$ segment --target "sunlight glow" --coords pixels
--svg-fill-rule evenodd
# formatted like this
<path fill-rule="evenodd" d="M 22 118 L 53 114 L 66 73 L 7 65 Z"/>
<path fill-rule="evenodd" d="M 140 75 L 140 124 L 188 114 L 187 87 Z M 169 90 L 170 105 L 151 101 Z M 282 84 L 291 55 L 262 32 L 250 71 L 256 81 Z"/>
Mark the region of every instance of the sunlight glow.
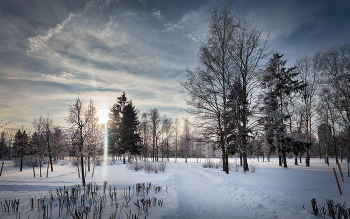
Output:
<path fill-rule="evenodd" d="M 104 164 L 107 165 L 108 153 L 108 135 L 107 130 L 108 132 L 107 127 L 107 126 L 105 123 L 104 127 L 105 125 L 104 138 Z"/>
<path fill-rule="evenodd" d="M 98 110 L 97 115 L 98 113 L 99 122 L 100 124 L 104 124 L 104 145 L 103 162 L 106 166 L 107 163 L 108 155 L 108 136 L 107 123 L 109 119 L 108 113 L 111 111 L 107 110 L 103 109 L 105 110 Z"/>
<path fill-rule="evenodd" d="M 97 114 L 98 112 L 99 123 L 102 124 L 106 124 L 108 122 L 109 118 L 108 114 L 109 112 L 109 110 L 98 110 Z"/>

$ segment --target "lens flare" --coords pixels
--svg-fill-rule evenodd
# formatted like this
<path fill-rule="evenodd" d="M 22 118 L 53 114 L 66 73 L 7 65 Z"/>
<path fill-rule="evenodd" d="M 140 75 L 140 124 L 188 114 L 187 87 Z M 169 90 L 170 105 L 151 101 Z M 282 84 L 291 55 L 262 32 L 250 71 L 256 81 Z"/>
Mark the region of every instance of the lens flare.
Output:
<path fill-rule="evenodd" d="M 107 124 L 105 124 L 104 137 L 104 163 L 107 164 L 108 152 L 108 137 L 107 128 Z"/>

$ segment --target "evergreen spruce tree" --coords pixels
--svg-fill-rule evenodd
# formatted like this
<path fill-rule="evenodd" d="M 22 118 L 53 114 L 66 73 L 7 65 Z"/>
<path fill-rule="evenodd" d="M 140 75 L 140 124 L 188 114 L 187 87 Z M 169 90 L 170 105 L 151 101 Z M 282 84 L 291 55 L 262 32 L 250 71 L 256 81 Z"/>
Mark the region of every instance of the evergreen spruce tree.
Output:
<path fill-rule="evenodd" d="M 0 143 L 0 159 L 2 159 L 7 156 L 8 156 L 9 152 L 7 145 L 6 147 L 6 143 L 5 132 L 3 131 L 1 132 Z"/>
<path fill-rule="evenodd" d="M 108 136 L 109 152 L 115 155 L 119 154 L 120 155 L 129 152 L 133 154 L 139 154 L 138 149 L 137 142 L 141 141 L 140 133 L 136 133 L 139 122 L 136 111 L 131 101 L 127 101 L 127 97 L 124 91 L 121 96 L 117 98 L 117 102 L 112 107 L 110 111 L 109 117 L 110 119 L 108 123 Z M 125 162 L 125 156 L 124 158 L 124 164 Z"/>
<path fill-rule="evenodd" d="M 138 146 L 137 143 L 141 141 L 141 138 L 138 132 L 137 134 L 137 127 L 139 123 L 136 111 L 131 101 L 125 105 L 122 110 L 122 116 L 120 128 L 120 144 L 122 149 L 124 153 L 128 151 L 132 154 L 139 154 Z"/>
<path fill-rule="evenodd" d="M 16 157 L 19 157 L 20 159 L 20 171 L 22 171 L 23 165 L 23 159 L 26 154 L 27 154 L 28 146 L 28 136 L 25 131 L 25 129 L 22 133 L 20 130 L 20 128 L 17 133 L 15 135 L 14 144 Z"/>
<path fill-rule="evenodd" d="M 267 141 L 270 146 L 270 150 L 274 151 L 277 149 L 279 156 L 279 165 L 282 166 L 282 159 L 285 168 L 287 167 L 286 154 L 294 149 L 295 150 L 296 145 L 291 137 L 292 136 L 287 136 L 285 123 L 291 116 L 285 110 L 292 94 L 300 91 L 306 86 L 301 82 L 294 79 L 299 73 L 296 72 L 296 67 L 288 68 L 285 67 L 287 61 L 282 59 L 283 55 L 276 52 L 270 60 L 267 68 L 266 68 L 262 83 L 262 87 L 264 91 L 263 106 L 260 110 L 265 114 L 262 118 Z"/>
<path fill-rule="evenodd" d="M 32 136 L 29 142 L 29 146 L 28 155 L 37 155 L 38 153 L 39 146 L 40 142 L 40 136 L 36 133 L 38 132 L 34 132 L 32 135 Z"/>
<path fill-rule="evenodd" d="M 122 115 L 122 110 L 124 106 L 127 102 L 127 98 L 125 94 L 125 91 L 121 96 L 117 98 L 117 103 L 113 104 L 113 105 L 110 110 L 109 117 L 110 119 L 107 124 L 108 126 L 108 143 L 109 153 L 113 154 L 114 155 L 122 154 L 122 152 L 120 146 L 120 126 Z"/>

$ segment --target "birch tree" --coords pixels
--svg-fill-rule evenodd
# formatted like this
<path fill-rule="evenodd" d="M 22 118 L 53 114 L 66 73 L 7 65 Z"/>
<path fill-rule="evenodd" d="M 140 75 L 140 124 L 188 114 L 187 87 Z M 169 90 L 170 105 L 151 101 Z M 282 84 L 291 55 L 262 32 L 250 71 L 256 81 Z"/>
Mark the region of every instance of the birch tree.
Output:
<path fill-rule="evenodd" d="M 268 38 L 263 38 L 261 29 L 254 27 L 252 23 L 240 17 L 232 8 L 228 2 L 212 2 L 211 9 L 211 15 L 208 20 L 208 34 L 206 42 L 202 42 L 198 54 L 198 66 L 193 69 L 186 69 L 187 75 L 187 81 L 181 83 L 184 92 L 189 96 L 186 100 L 187 105 L 191 107 L 187 111 L 196 116 L 197 120 L 201 120 L 200 128 L 203 130 L 203 134 L 217 144 L 222 150 L 223 170 L 228 173 L 227 151 L 229 143 L 228 135 L 237 135 L 240 139 L 240 149 L 243 156 L 244 170 L 248 172 L 247 154 L 247 150 L 249 138 L 251 118 L 253 109 L 252 105 L 257 85 L 259 69 L 266 54 L 266 50 L 268 46 Z M 230 128 L 231 113 L 233 106 L 232 104 L 236 104 L 235 108 L 240 110 L 240 117 L 238 117 L 238 125 L 236 131 Z M 234 95 L 241 98 L 230 102 L 228 98 L 232 92 L 238 92 Z M 238 83 L 240 90 L 235 90 L 232 86 Z"/>
<path fill-rule="evenodd" d="M 85 108 L 80 98 L 78 97 L 75 101 L 74 103 L 69 106 L 69 114 L 66 120 L 71 126 L 71 133 L 74 137 L 72 138 L 77 140 L 78 148 L 80 159 L 82 181 L 82 185 L 85 186 L 85 181 L 84 158 L 84 147 L 86 139 L 88 139 L 91 135 L 91 128 L 89 125 L 90 121 L 95 119 L 97 115 L 93 114 L 93 111 L 90 109 L 95 106 L 91 106 L 91 101 L 89 108 Z"/>

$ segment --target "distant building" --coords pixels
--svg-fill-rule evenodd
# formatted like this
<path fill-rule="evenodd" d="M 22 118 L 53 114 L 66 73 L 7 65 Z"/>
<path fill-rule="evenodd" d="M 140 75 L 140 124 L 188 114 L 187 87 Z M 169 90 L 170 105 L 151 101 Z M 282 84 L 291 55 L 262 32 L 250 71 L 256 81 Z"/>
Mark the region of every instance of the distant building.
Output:
<path fill-rule="evenodd" d="M 318 135 L 319 143 L 322 145 L 328 144 L 326 143 L 329 142 L 332 138 L 331 126 L 329 125 L 323 124 L 319 126 L 318 127 Z"/>
<path fill-rule="evenodd" d="M 320 124 L 322 125 L 318 126 L 318 134 L 319 146 L 323 149 L 325 157 L 328 157 L 329 151 L 330 153 L 330 149 L 333 145 L 332 136 L 332 130 L 330 125 L 324 124 Z"/>

